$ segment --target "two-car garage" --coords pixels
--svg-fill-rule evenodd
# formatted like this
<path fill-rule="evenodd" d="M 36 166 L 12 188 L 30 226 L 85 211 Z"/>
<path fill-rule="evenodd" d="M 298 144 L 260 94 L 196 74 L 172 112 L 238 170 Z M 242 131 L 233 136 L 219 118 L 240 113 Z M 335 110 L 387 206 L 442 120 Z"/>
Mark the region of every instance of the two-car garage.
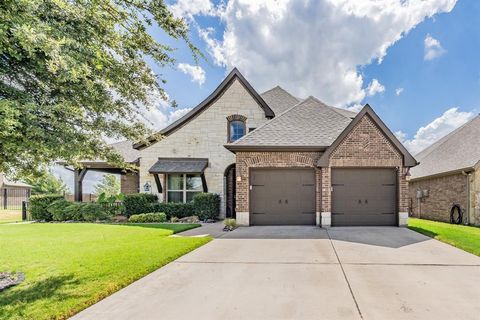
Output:
<path fill-rule="evenodd" d="M 397 177 L 395 169 L 391 168 L 331 168 L 331 208 L 332 226 L 383 226 L 396 225 L 397 197 Z M 315 173 L 313 168 L 252 168 L 250 174 L 250 220 L 252 225 L 315 225 L 316 184 Z"/>

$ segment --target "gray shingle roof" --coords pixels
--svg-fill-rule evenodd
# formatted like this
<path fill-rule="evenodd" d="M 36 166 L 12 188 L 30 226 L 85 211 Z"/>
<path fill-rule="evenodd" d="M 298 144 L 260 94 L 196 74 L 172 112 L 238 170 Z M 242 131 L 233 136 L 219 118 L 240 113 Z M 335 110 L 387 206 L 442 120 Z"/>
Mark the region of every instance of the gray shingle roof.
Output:
<path fill-rule="evenodd" d="M 421 164 L 411 169 L 411 178 L 414 179 L 474 167 L 480 160 L 480 115 L 476 117 L 419 153 L 415 157 Z"/>
<path fill-rule="evenodd" d="M 302 147 L 325 147 L 330 145 L 348 125 L 352 119 L 327 106 L 317 99 L 313 97 L 308 98 L 288 109 L 284 112 L 235 142 L 226 146 L 279 146 Z"/>
<path fill-rule="evenodd" d="M 202 173 L 208 165 L 208 159 L 204 158 L 160 158 L 149 170 L 150 173 Z"/>
<path fill-rule="evenodd" d="M 269 106 L 273 110 L 276 115 L 278 115 L 300 102 L 302 100 L 295 97 L 285 90 L 279 86 L 277 86 L 265 92 L 260 95 L 263 99 Z"/>

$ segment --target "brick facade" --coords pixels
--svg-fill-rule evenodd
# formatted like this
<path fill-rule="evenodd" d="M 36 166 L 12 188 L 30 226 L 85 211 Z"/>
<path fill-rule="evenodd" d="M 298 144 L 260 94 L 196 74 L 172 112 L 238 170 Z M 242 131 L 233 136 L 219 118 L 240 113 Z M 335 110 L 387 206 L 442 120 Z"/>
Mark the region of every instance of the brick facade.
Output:
<path fill-rule="evenodd" d="M 125 194 L 129 194 L 138 193 L 139 191 L 139 174 L 134 172 L 129 172 L 124 175 L 121 175 L 121 193 Z"/>
<path fill-rule="evenodd" d="M 462 209 L 466 210 L 468 204 L 467 185 L 467 177 L 461 173 L 412 181 L 409 184 L 409 197 L 411 200 L 411 212 L 412 216 L 437 221 L 450 222 L 450 211 L 453 203 L 459 204 Z M 428 196 L 418 201 L 416 198 L 416 192 L 418 189 L 423 190 L 428 190 Z"/>
<path fill-rule="evenodd" d="M 304 168 L 306 167 L 315 168 L 316 171 L 316 192 L 319 196 L 321 174 L 319 174 L 320 169 L 314 167 L 321 154 L 320 152 L 237 152 L 236 157 L 236 176 L 237 174 L 236 191 L 237 195 L 236 200 L 236 206 L 237 216 L 239 212 L 249 212 L 249 168 L 286 168 L 293 167 Z M 316 207 L 320 206 L 320 201 L 317 195 Z M 321 210 L 317 207 L 317 211 Z"/>
<path fill-rule="evenodd" d="M 321 168 L 316 167 L 316 163 L 323 152 L 237 152 L 236 156 L 237 174 L 237 219 L 243 224 L 249 224 L 249 169 L 263 167 L 283 168 L 294 167 L 310 167 L 315 168 L 316 184 L 316 199 L 317 225 L 319 221 L 318 213 L 321 213 L 321 220 L 323 224 L 330 225 L 331 203 L 331 169 L 337 167 L 384 167 L 396 168 L 398 173 L 398 208 L 402 218 L 400 220 L 403 225 L 407 221 L 403 218 L 408 210 L 408 184 L 406 178 L 407 168 L 403 167 L 403 156 L 388 139 L 368 115 L 365 115 L 330 155 L 329 166 Z M 239 213 L 244 215 L 239 217 Z"/>

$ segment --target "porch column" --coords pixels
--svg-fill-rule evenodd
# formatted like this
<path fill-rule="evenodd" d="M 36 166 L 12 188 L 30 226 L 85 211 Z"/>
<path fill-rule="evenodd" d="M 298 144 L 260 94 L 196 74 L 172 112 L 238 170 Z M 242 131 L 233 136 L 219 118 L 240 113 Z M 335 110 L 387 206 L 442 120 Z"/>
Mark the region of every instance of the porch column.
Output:
<path fill-rule="evenodd" d="M 82 202 L 83 198 L 83 180 L 88 169 L 86 168 L 82 168 L 84 169 L 75 169 L 74 172 L 74 200 L 77 202 Z"/>

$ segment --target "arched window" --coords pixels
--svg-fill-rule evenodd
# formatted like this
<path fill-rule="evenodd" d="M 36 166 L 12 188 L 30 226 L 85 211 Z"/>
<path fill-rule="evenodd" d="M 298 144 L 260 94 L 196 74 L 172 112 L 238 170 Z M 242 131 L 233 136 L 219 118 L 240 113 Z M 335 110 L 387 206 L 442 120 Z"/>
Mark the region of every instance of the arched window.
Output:
<path fill-rule="evenodd" d="M 231 142 L 235 141 L 239 139 L 245 135 L 245 123 L 242 121 L 237 120 L 235 121 L 230 122 L 230 135 L 229 139 Z"/>
<path fill-rule="evenodd" d="M 227 117 L 228 123 L 228 142 L 232 142 L 237 140 L 244 136 L 246 133 L 246 117 L 239 115 L 234 115 Z"/>

